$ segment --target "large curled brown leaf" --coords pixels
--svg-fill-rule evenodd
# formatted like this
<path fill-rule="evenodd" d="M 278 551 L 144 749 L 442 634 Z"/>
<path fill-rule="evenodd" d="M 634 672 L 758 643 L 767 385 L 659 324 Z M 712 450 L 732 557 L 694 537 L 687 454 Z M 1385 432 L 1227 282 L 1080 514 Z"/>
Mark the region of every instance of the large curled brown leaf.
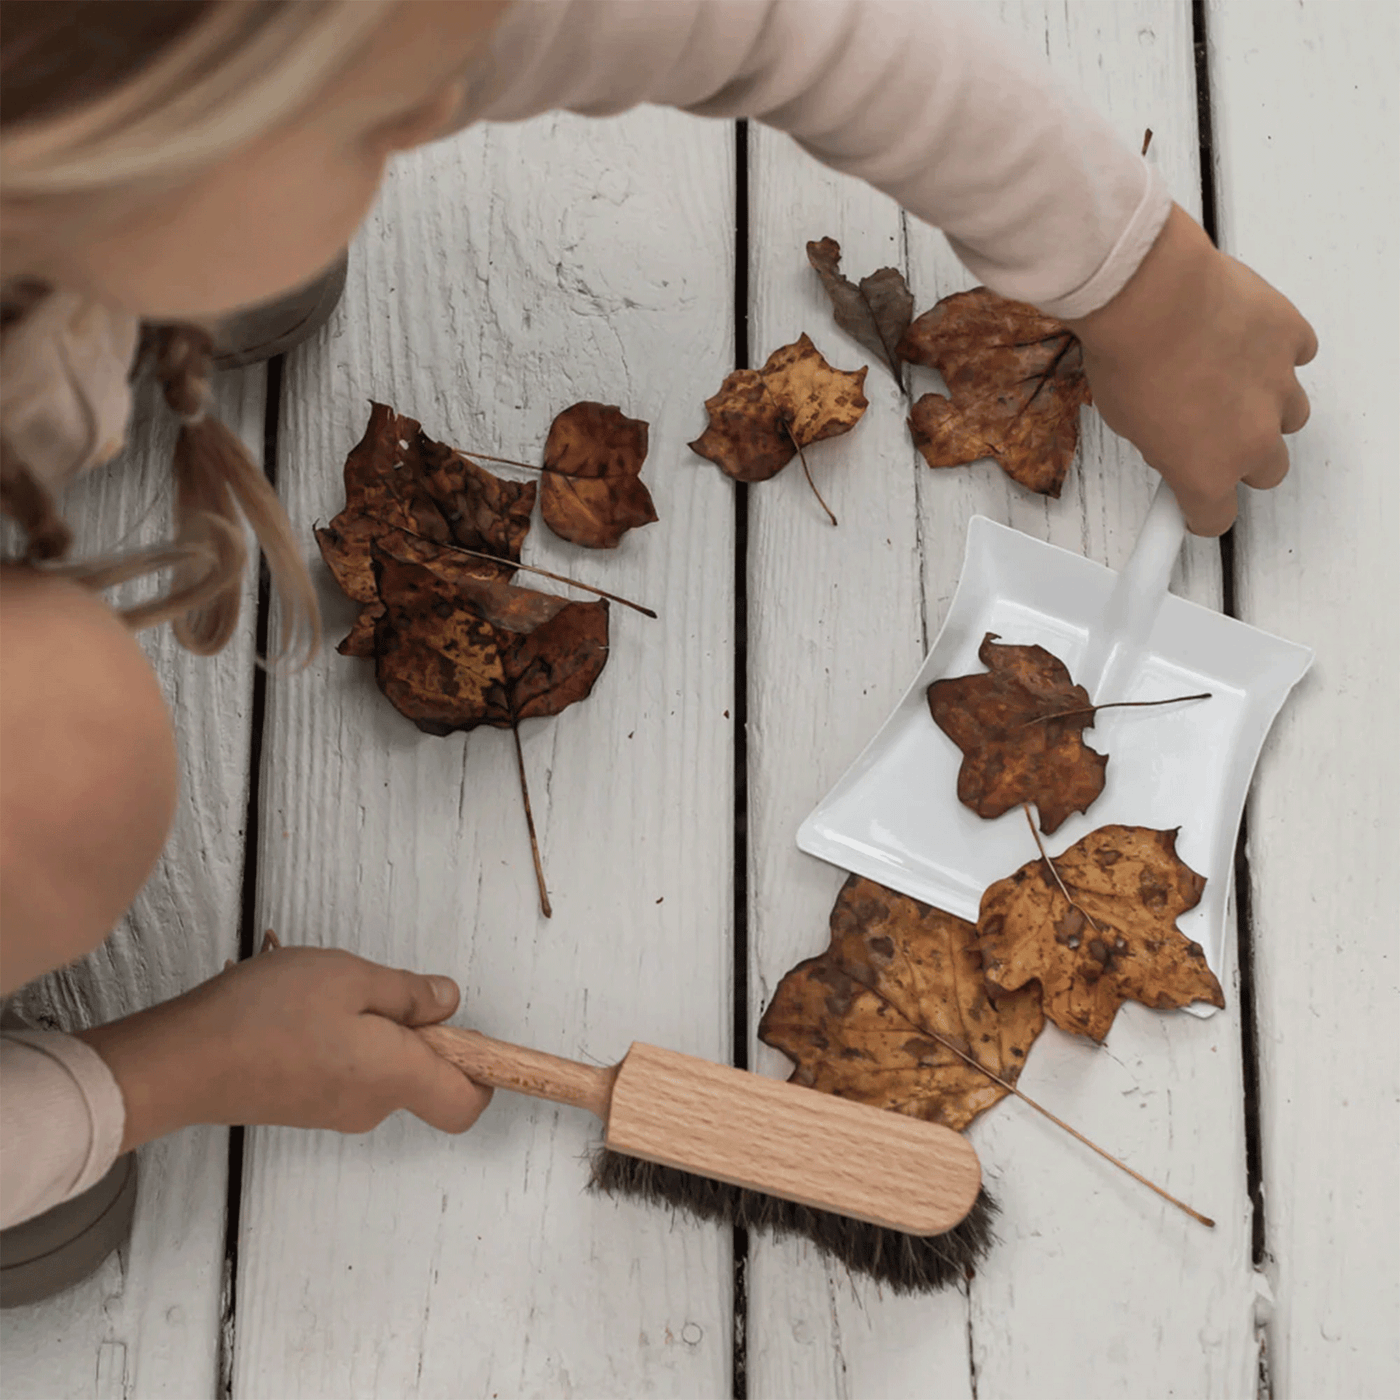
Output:
<path fill-rule="evenodd" d="M 793 1082 L 960 1130 L 1008 1092 L 929 1035 L 938 1032 L 1008 1083 L 1014 1083 L 1044 1020 L 1035 987 L 992 1003 L 985 991 L 974 925 L 853 874 L 841 890 L 831 915 L 829 949 L 792 969 L 779 985 L 758 1027 L 760 1039 L 794 1059 Z"/>
<path fill-rule="evenodd" d="M 799 449 L 851 430 L 869 405 L 862 391 L 868 367 L 853 373 L 832 369 L 804 333 L 797 342 L 780 348 L 769 357 L 762 370 L 738 370 L 727 376 L 718 394 L 706 400 L 710 423 L 700 438 L 690 444 L 692 451 L 712 461 L 736 481 L 755 482 L 769 479 L 790 462 Z"/>
<path fill-rule="evenodd" d="M 818 274 L 833 306 L 833 314 L 837 324 L 864 347 L 883 361 L 900 386 L 904 387 L 902 365 L 897 348 L 912 320 L 914 301 L 902 274 L 893 267 L 881 268 L 854 284 L 840 272 L 841 248 L 833 238 L 826 237 L 818 241 L 809 241 L 806 246 L 809 261 Z"/>
<path fill-rule="evenodd" d="M 1062 324 L 1030 305 L 1001 298 L 984 287 L 946 297 L 912 323 L 897 350 L 905 361 L 937 368 L 948 387 L 949 397 L 931 393 L 917 400 L 909 421 L 915 442 L 930 467 L 953 467 L 991 456 L 1019 484 L 1047 496 L 1058 497 L 1078 443 L 1078 410 L 1091 401 L 1079 340 Z"/>
<path fill-rule="evenodd" d="M 395 529 L 434 545 L 456 545 L 494 555 L 499 562 L 477 559 L 462 563 L 464 576 L 505 579 L 512 577 L 534 506 L 537 485 L 504 480 L 442 443 L 429 439 L 415 420 L 374 402 L 364 436 L 348 456 L 343 470 L 347 504 L 328 525 L 315 531 L 322 556 L 345 595 L 364 606 L 353 628 L 337 649 L 344 655 L 371 656 L 375 623 L 382 610 L 372 573 L 372 544 Z"/>
<path fill-rule="evenodd" d="M 545 471 L 541 486 L 541 513 L 547 525 L 562 538 L 592 548 L 615 548 L 628 530 L 658 520 L 652 499 L 638 475 L 648 451 L 648 423 L 626 417 L 617 407 L 584 401 L 573 405 L 554 418 L 545 447 Z"/>
<path fill-rule="evenodd" d="M 608 657 L 608 602 L 579 603 L 471 575 L 463 562 L 446 550 L 434 558 L 406 558 L 391 552 L 393 539 L 373 545 L 373 569 L 383 610 L 374 627 L 376 680 L 393 706 L 427 733 L 441 735 L 485 725 L 509 729 L 524 719 L 553 715 L 588 695 Z"/>
<path fill-rule="evenodd" d="M 964 753 L 957 784 L 958 799 L 981 817 L 994 818 L 1027 801 L 1037 804 L 1042 832 L 1053 833 L 1072 812 L 1084 812 L 1103 790 L 1108 757 L 1084 745 L 1082 730 L 1095 722 L 1088 694 L 1054 655 L 1042 647 L 999 644 L 996 633 L 987 633 L 977 653 L 988 672 L 934 681 L 926 694 L 933 719 Z"/>
<path fill-rule="evenodd" d="M 1158 1009 L 1182 1007 L 1196 1000 L 1223 1007 L 1223 993 L 1198 944 L 1187 939 L 1174 924 L 1177 917 L 1199 903 L 1206 881 L 1175 854 L 1176 831 L 1112 825 L 1095 830 L 1052 861 L 1070 900 L 1040 857 L 985 890 L 979 912 L 977 940 L 989 989 L 996 996 L 1039 984 L 1045 1014 L 1061 1029 L 1102 1041 L 1120 1005 L 1128 998 Z"/>

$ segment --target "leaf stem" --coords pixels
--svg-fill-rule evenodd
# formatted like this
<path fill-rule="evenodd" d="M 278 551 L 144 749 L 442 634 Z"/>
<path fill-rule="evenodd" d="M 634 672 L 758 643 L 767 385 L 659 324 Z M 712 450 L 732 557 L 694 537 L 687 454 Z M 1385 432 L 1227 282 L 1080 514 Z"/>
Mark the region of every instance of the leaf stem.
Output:
<path fill-rule="evenodd" d="M 1070 895 L 1044 845 L 1036 828 L 1028 802 L 1023 802 L 1021 805 L 1036 844 L 1047 868 L 1070 907 L 1078 910 L 1093 929 L 1102 936 L 1103 931 L 1088 912 Z"/>
<path fill-rule="evenodd" d="M 528 788 L 522 749 L 517 720 L 512 727 L 521 790 L 535 870 L 542 914 L 547 918 L 552 917 L 552 908 L 547 890 Z"/>
<path fill-rule="evenodd" d="M 481 559 L 500 563 L 514 569 L 521 569 L 618 603 L 653 619 L 658 616 L 654 610 L 611 592 L 527 563 L 468 548 L 455 543 L 437 541 L 400 525 L 395 525 L 376 516 L 363 516 L 392 530 L 396 530 L 444 549 L 448 549 Z"/>
<path fill-rule="evenodd" d="M 1103 709 L 1110 708 L 1150 707 L 1189 702 L 1213 698 L 1213 694 L 1209 692 L 1147 701 L 1123 702 L 1111 702 L 1059 711 L 1029 719 L 1016 727 L 1020 729 L 1039 723 L 1046 723 L 1053 720 L 1084 715 L 1092 715 Z"/>
<path fill-rule="evenodd" d="M 780 418 L 784 431 L 792 442 L 802 464 L 803 470 L 810 488 L 835 528 L 839 522 L 815 485 L 802 445 L 798 442 L 786 421 Z"/>
<path fill-rule="evenodd" d="M 968 1064 L 982 1073 L 1099 1155 L 1205 1226 L 1214 1229 L 1214 1221 L 1177 1198 L 1111 1154 L 1008 1081 L 987 1068 L 951 1040 L 920 1023 L 920 1030 L 952 1052 Z"/>

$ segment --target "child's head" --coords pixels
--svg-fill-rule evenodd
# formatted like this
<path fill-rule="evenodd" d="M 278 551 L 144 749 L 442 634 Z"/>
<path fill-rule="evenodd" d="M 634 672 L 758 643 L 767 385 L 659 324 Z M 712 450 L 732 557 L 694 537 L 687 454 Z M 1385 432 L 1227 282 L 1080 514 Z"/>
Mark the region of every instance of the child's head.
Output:
<path fill-rule="evenodd" d="M 0 253 L 6 280 L 27 276 L 84 293 L 148 319 L 197 320 L 270 298 L 310 280 L 336 257 L 368 210 L 389 154 L 439 135 L 459 104 L 461 78 L 501 5 L 378 0 L 3 0 L 0 57 Z"/>
<path fill-rule="evenodd" d="M 159 564 L 177 566 L 171 595 L 132 619 L 143 624 L 175 617 L 178 636 L 195 651 L 216 651 L 226 642 L 237 619 L 243 551 L 237 501 L 264 545 L 283 604 L 285 645 L 299 638 L 314 646 L 316 599 L 285 515 L 237 440 L 204 412 L 210 345 L 199 324 L 302 285 L 331 262 L 349 240 L 375 195 L 388 155 L 439 135 L 461 102 L 462 78 L 500 12 L 502 0 L 0 0 L 0 254 L 7 356 L 23 353 L 22 326 L 39 333 L 35 302 L 55 289 L 148 321 L 196 324 L 164 332 L 158 362 L 168 401 L 185 423 L 175 452 L 177 538 L 172 549 L 143 556 L 126 569 L 76 567 L 74 575 L 103 584 Z M 0 443 L 0 504 L 28 529 L 30 558 L 55 557 L 68 543 L 43 472 L 31 469 L 5 428 L 36 406 L 7 399 Z"/>

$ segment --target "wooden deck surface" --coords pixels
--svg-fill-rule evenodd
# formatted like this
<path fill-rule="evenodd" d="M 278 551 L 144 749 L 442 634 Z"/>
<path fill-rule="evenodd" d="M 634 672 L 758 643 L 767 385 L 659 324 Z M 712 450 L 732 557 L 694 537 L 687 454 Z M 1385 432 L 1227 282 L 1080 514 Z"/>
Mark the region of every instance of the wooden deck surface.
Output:
<path fill-rule="evenodd" d="M 1182 0 L 1009 0 L 990 7 L 1138 142 L 1144 130 L 1179 202 L 1214 215 L 1221 243 L 1290 295 L 1318 329 L 1322 353 L 1302 375 L 1314 406 L 1282 488 L 1249 498 L 1231 542 L 1192 541 L 1174 587 L 1318 652 L 1264 750 L 1246 818 L 1226 1010 L 1206 1020 L 1125 1007 L 1102 1051 L 1046 1031 L 1021 1086 L 1219 1223 L 1207 1233 L 1012 1102 L 994 1108 L 971 1132 L 1003 1211 L 999 1245 L 968 1285 L 931 1299 L 892 1299 L 802 1247 L 753 1240 L 736 1264 L 732 1234 L 584 1195 L 587 1116 L 502 1095 L 470 1135 L 450 1140 L 403 1116 L 362 1138 L 281 1130 L 190 1129 L 146 1151 L 133 1244 L 71 1295 L 4 1315 L 0 1394 L 10 1397 L 754 1397 L 993 1400 L 1201 1397 L 1349 1400 L 1400 1394 L 1396 920 L 1382 888 L 1397 859 L 1395 716 L 1399 521 L 1397 10 L 1385 0 L 1211 1 L 1205 11 L 1210 125 L 1200 128 L 1192 8 Z M 256 673 L 253 597 L 236 642 L 212 665 L 150 637 L 181 731 L 185 780 L 177 829 L 159 870 L 109 946 L 29 999 L 66 1025 L 119 1014 L 208 977 L 263 930 L 460 978 L 463 1024 L 569 1056 L 615 1060 L 635 1038 L 784 1075 L 787 1062 L 752 1038 L 759 1014 L 786 968 L 821 949 L 841 873 L 796 851 L 795 827 L 879 725 L 914 672 L 951 598 L 968 518 L 979 512 L 1117 567 L 1127 556 L 1154 482 L 1138 455 L 1087 414 L 1083 452 L 1060 502 L 1028 496 L 989 465 L 933 474 L 911 449 L 892 380 L 872 366 L 867 417 L 855 433 L 809 454 L 841 528 L 828 525 L 796 471 L 742 493 L 686 448 L 723 373 L 807 332 L 837 365 L 866 360 L 833 324 L 802 250 L 808 237 L 836 236 L 852 270 L 900 265 L 921 309 L 971 282 L 937 234 L 770 132 L 649 110 L 603 122 L 560 117 L 472 132 L 401 161 L 353 251 L 346 300 L 327 332 L 282 363 L 228 377 L 218 390 L 222 412 L 267 459 L 320 582 L 331 644 L 352 615 L 316 559 L 310 529 L 340 508 L 340 467 L 376 397 L 460 447 L 534 458 L 553 414 L 576 399 L 601 398 L 652 424 L 647 476 L 662 519 L 601 556 L 532 531 L 525 557 L 652 604 L 660 621 L 613 609 L 611 660 L 591 700 L 523 731 L 555 918 L 540 920 L 506 734 L 427 738 L 389 709 L 364 666 L 326 652 L 303 674 Z M 164 427 L 142 425 L 127 455 L 74 500 L 87 540 L 156 538 L 163 526 Z"/>

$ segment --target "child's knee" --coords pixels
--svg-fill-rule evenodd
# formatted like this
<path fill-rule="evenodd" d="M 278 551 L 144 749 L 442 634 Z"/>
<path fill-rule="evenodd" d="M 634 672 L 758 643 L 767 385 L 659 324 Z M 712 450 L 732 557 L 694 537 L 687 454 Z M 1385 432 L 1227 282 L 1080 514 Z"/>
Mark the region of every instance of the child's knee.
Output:
<path fill-rule="evenodd" d="M 73 960 L 99 943 L 131 902 L 158 857 L 173 815 L 176 790 L 176 757 L 170 718 L 153 671 L 133 637 L 100 599 L 71 584 L 18 569 L 0 569 L 0 937 L 0 982 L 6 992 L 48 969 Z"/>

